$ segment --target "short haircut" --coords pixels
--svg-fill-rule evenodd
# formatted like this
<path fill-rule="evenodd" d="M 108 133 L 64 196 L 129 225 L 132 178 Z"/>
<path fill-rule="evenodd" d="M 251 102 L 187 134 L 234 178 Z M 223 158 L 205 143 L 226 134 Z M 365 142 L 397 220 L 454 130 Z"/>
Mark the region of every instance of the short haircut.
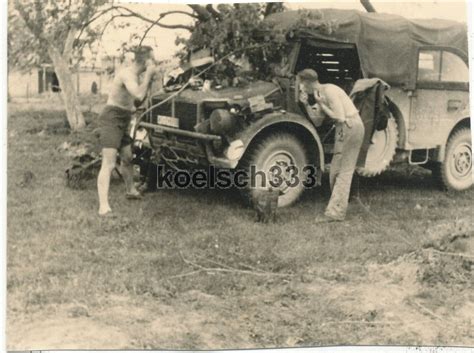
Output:
<path fill-rule="evenodd" d="M 318 81 L 319 78 L 317 73 L 315 70 L 311 69 L 304 69 L 297 74 L 301 81 L 302 80 L 311 82 L 315 82 Z"/>
<path fill-rule="evenodd" d="M 146 62 L 146 61 L 150 56 L 152 51 L 153 51 L 152 47 L 148 46 L 138 46 L 133 50 L 135 58 L 135 62 L 142 64 Z"/>

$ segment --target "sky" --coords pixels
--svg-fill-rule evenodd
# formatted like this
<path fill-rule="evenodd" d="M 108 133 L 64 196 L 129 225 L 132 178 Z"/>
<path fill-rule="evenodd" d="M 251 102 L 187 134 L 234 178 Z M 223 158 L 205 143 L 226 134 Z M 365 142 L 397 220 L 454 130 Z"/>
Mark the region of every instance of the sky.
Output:
<path fill-rule="evenodd" d="M 372 0 L 371 2 L 378 12 L 397 14 L 409 18 L 439 18 L 467 22 L 467 16 L 466 3 L 461 1 L 419 0 L 415 2 Z M 166 29 L 155 26 L 149 33 L 144 43 L 155 48 L 155 54 L 158 60 L 170 60 L 179 48 L 174 44 L 177 36 L 187 36 L 188 32 L 184 30 L 176 30 Z M 122 42 L 129 39 L 131 32 L 136 31 L 142 34 L 148 25 L 139 20 L 133 20 L 132 25 L 124 30 L 110 25 L 104 34 L 103 39 L 99 47 L 99 55 L 115 55 Z M 150 18 L 156 18 L 160 13 L 177 10 L 192 12 L 187 5 L 175 3 L 171 4 L 163 3 L 128 3 L 122 0 L 122 4 Z M 315 2 L 284 2 L 289 9 L 297 9 L 308 8 L 312 9 L 325 8 L 355 9 L 365 11 L 358 0 L 349 1 L 331 0 L 322 0 Z M 164 18 L 163 23 L 170 24 L 190 24 L 191 20 L 190 16 L 173 14 Z"/>

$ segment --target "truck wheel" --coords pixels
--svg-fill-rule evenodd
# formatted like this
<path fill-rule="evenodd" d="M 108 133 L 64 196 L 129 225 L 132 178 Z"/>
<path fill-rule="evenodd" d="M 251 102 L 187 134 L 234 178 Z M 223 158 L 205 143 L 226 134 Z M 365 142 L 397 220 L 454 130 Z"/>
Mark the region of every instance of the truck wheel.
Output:
<path fill-rule="evenodd" d="M 271 168 L 274 166 L 279 166 L 282 172 L 281 177 L 282 184 L 279 188 L 280 195 L 278 199 L 278 207 L 285 207 L 294 203 L 301 195 L 304 190 L 303 181 L 303 167 L 308 164 L 308 155 L 303 145 L 294 134 L 280 132 L 268 135 L 261 140 L 252 144 L 242 160 L 239 169 L 244 170 L 251 176 L 252 165 L 256 172 L 263 171 L 266 176 L 266 186 L 272 177 Z M 261 178 L 256 178 L 256 184 L 243 189 L 244 195 L 251 202 L 258 196 L 258 189 L 262 187 L 261 182 Z M 291 170 L 287 170 L 288 167 L 296 167 L 298 172 L 297 177 L 300 179 L 296 186 L 288 186 L 288 183 L 294 182 L 293 176 L 297 174 Z"/>
<path fill-rule="evenodd" d="M 379 131 L 375 131 L 372 139 L 372 143 L 369 148 L 367 153 L 365 166 L 363 167 L 357 168 L 357 173 L 362 176 L 367 177 L 372 177 L 380 174 L 388 168 L 395 154 L 398 141 L 398 130 L 396 122 L 394 118 L 389 118 L 388 120 L 386 129 Z"/>
<path fill-rule="evenodd" d="M 471 131 L 468 127 L 457 129 L 450 137 L 447 143 L 445 157 L 443 163 L 437 163 L 433 170 L 433 175 L 439 186 L 443 189 L 449 189 L 459 191 L 465 190 L 472 186 L 473 182 L 472 167 L 472 150 Z"/>

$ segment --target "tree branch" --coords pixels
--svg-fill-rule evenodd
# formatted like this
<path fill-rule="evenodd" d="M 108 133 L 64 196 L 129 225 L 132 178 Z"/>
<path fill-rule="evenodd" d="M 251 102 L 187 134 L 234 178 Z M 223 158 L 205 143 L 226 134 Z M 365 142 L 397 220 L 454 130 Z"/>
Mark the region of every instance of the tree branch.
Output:
<path fill-rule="evenodd" d="M 161 14 L 160 13 L 160 17 L 163 17 L 172 14 L 180 14 L 187 15 L 194 18 L 195 19 L 199 19 L 197 15 L 184 11 L 174 10 L 176 11 L 171 11 L 165 12 Z"/>
<path fill-rule="evenodd" d="M 95 21 L 110 11 L 116 9 L 112 6 L 102 11 L 98 14 L 90 19 L 90 20 L 83 24 L 80 30 L 80 32 L 77 38 L 79 40 L 81 36 L 87 27 L 88 27 Z"/>
<path fill-rule="evenodd" d="M 281 11 L 284 5 L 282 5 L 282 2 L 268 2 L 265 7 L 264 14 L 264 18 L 265 18 L 270 15 L 279 11 Z"/>
<path fill-rule="evenodd" d="M 367 12 L 376 12 L 376 11 L 372 4 L 371 4 L 370 0 L 360 0 L 360 2 Z"/>
<path fill-rule="evenodd" d="M 208 21 L 211 17 L 211 15 L 208 10 L 204 7 L 200 5 L 194 4 L 188 4 L 189 7 L 196 13 L 199 20 L 199 21 L 204 22 Z"/>
<path fill-rule="evenodd" d="M 145 31 L 139 43 L 139 47 L 143 45 L 142 44 L 144 40 L 149 32 L 156 24 L 157 23 L 154 23 L 150 25 Z"/>
<path fill-rule="evenodd" d="M 430 249 L 428 250 L 441 255 L 460 257 L 462 258 L 473 259 L 474 259 L 474 255 L 459 253 L 450 252 L 440 251 L 436 249 Z"/>
<path fill-rule="evenodd" d="M 191 26 L 181 25 L 171 25 L 159 23 L 155 23 L 160 27 L 170 29 L 184 29 L 191 32 L 195 29 Z"/>
<path fill-rule="evenodd" d="M 135 17 L 140 19 L 146 22 L 157 25 L 164 28 L 173 29 L 184 29 L 192 32 L 194 28 L 192 26 L 180 25 L 171 25 L 159 23 L 159 20 L 163 19 L 166 16 L 173 13 L 178 13 L 190 15 L 189 13 L 182 11 L 177 12 L 173 11 L 168 12 L 164 13 L 160 16 L 158 20 L 153 20 L 142 15 L 125 7 L 121 6 L 115 6 L 115 9 L 122 10 L 127 12 L 127 14 L 115 15 L 115 17 Z M 197 18 L 193 14 L 192 18 L 193 17 Z"/>
<path fill-rule="evenodd" d="M 29 15 L 22 5 L 21 4 L 19 0 L 15 0 L 14 5 L 14 6 L 21 18 L 32 35 L 40 41 L 42 41 L 46 42 L 46 39 L 42 36 L 42 32 L 40 28 L 39 28 L 33 23 L 29 21 Z"/>
<path fill-rule="evenodd" d="M 268 2 L 266 5 L 264 13 L 264 17 L 266 17 L 271 14 L 273 13 L 273 9 L 275 4 L 274 2 Z"/>
<path fill-rule="evenodd" d="M 70 29 L 69 29 L 65 42 L 63 52 L 63 56 L 69 59 L 70 56 L 72 52 L 73 48 L 74 41 L 77 31 L 77 30 L 72 28 Z"/>
<path fill-rule="evenodd" d="M 180 14 L 189 16 L 195 19 L 198 19 L 198 16 L 194 14 L 189 12 L 176 10 L 177 11 L 170 11 L 162 13 L 157 20 L 145 19 L 145 17 L 126 8 L 122 6 L 118 6 L 112 4 L 112 6 L 102 11 L 98 14 L 85 23 L 83 25 L 77 38 L 79 40 L 85 29 L 98 19 L 109 12 L 116 10 L 121 14 L 112 16 L 106 23 L 102 29 L 100 37 L 102 36 L 105 31 L 105 29 L 115 18 L 120 17 L 137 17 L 147 22 L 154 22 L 147 30 L 148 32 L 155 24 L 164 28 L 177 29 L 185 29 L 192 32 L 192 27 L 188 26 L 180 25 L 169 25 L 159 24 L 158 21 L 171 14 Z M 124 14 L 119 11 L 121 10 L 127 10 L 130 14 Z"/>
<path fill-rule="evenodd" d="M 102 11 L 95 16 L 90 19 L 90 20 L 83 24 L 82 28 L 86 28 L 87 27 L 95 21 L 110 11 L 114 10 L 115 8 L 115 6 L 112 6 Z"/>
<path fill-rule="evenodd" d="M 216 19 L 221 20 L 222 18 L 222 14 L 214 9 L 212 4 L 207 4 L 205 8 L 206 8 L 207 11 L 213 15 Z"/>
<path fill-rule="evenodd" d="M 214 267 L 206 267 L 185 258 L 180 251 L 180 256 L 184 263 L 189 265 L 198 269 L 192 272 L 193 273 L 201 272 L 212 273 L 234 273 L 246 275 L 261 276 L 265 276 L 288 277 L 293 277 L 297 274 L 287 273 L 279 273 L 263 271 L 257 271 L 243 270 L 235 268 L 228 266 L 226 268 Z"/>
<path fill-rule="evenodd" d="M 102 38 L 103 35 L 108 26 L 112 23 L 115 18 L 124 17 L 135 17 L 132 15 L 123 14 L 119 14 L 117 15 L 113 15 L 105 24 L 101 31 L 100 35 L 97 37 Z"/>

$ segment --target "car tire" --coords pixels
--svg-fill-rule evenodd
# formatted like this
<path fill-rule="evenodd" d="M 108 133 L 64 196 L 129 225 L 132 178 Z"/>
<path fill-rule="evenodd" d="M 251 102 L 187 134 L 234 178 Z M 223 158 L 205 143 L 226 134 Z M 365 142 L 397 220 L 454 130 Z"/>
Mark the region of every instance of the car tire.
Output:
<path fill-rule="evenodd" d="M 451 190 L 460 191 L 468 189 L 473 185 L 472 164 L 472 149 L 471 130 L 467 126 L 454 131 L 449 138 L 446 147 L 444 161 L 435 165 L 432 170 L 435 180 L 440 188 L 444 190 Z"/>
<path fill-rule="evenodd" d="M 250 176 L 251 167 L 255 165 L 255 171 L 263 171 L 267 177 L 267 186 L 269 181 L 270 168 L 275 165 L 279 165 L 283 167 L 283 171 L 288 166 L 296 166 L 298 173 L 299 182 L 295 187 L 288 186 L 285 181 L 280 188 L 280 195 L 278 199 L 278 207 L 286 207 L 291 205 L 297 201 L 305 189 L 302 176 L 304 176 L 303 168 L 308 164 L 308 154 L 304 146 L 294 134 L 282 132 L 275 132 L 267 135 L 257 142 L 252 143 L 242 159 L 238 169 L 243 170 Z M 246 198 L 251 204 L 255 200 L 259 193 L 259 185 L 261 191 L 261 179 L 258 179 L 256 185 L 249 185 L 241 190 Z"/>
<path fill-rule="evenodd" d="M 384 130 L 376 131 L 375 132 L 372 138 L 372 143 L 367 151 L 366 162 L 364 167 L 357 168 L 357 172 L 360 176 L 367 177 L 372 177 L 380 174 L 388 168 L 395 155 L 398 142 L 398 128 L 395 120 L 393 117 L 388 119 L 387 126 Z"/>

